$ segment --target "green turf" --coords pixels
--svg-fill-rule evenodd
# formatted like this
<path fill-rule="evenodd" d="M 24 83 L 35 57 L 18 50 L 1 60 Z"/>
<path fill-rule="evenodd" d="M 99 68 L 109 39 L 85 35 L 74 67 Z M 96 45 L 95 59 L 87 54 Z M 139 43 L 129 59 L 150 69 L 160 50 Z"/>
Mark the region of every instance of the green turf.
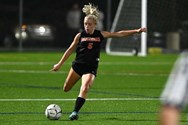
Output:
<path fill-rule="evenodd" d="M 89 93 L 88 98 L 90 99 L 97 98 L 95 99 L 112 98 L 129 98 L 130 100 L 88 100 L 80 112 L 80 119 L 77 121 L 69 121 L 68 118 L 69 114 L 72 110 L 74 105 L 74 100 L 66 101 L 55 101 L 49 100 L 45 101 L 40 99 L 75 99 L 78 95 L 80 84 L 80 80 L 69 93 L 64 93 L 62 89 L 63 83 L 65 79 L 75 55 L 71 56 L 64 65 L 59 72 L 55 73 L 48 72 L 52 67 L 61 57 L 63 53 L 35 53 L 0 53 L 0 92 L 1 90 L 0 99 L 0 125 L 157 125 L 158 121 L 158 115 L 160 104 L 160 102 L 155 99 L 159 97 L 169 73 L 177 56 L 176 54 L 156 55 L 150 55 L 146 57 L 109 56 L 104 53 L 101 53 L 101 60 L 98 71 L 97 77 Z M 60 120 L 54 121 L 49 120 L 45 117 L 44 112 L 45 108 L 51 103 L 55 103 L 61 106 L 63 110 L 63 115 Z M 146 99 L 151 98 L 154 100 L 131 100 L 136 98 Z M 16 101 L 10 99 L 38 99 L 40 100 L 18 100 Z M 185 117 L 182 117 L 182 121 L 185 121 Z M 4 99 L 9 99 L 11 100 L 2 100 Z"/>

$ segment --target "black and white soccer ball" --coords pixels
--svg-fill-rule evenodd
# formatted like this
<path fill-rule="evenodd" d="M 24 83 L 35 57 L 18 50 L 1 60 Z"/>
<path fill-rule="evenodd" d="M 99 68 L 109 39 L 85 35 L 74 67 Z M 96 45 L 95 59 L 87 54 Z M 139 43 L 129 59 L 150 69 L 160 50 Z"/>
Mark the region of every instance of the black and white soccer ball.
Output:
<path fill-rule="evenodd" d="M 62 115 L 62 109 L 60 108 L 61 107 L 56 104 L 51 104 L 48 106 L 47 107 L 45 111 L 45 114 L 48 119 L 53 120 L 58 120 Z"/>

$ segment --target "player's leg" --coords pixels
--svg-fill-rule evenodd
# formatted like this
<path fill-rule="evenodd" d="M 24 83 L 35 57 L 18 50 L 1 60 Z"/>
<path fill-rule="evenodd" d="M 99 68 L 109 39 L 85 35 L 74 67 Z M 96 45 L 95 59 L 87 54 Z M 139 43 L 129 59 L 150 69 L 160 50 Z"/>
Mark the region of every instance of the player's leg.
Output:
<path fill-rule="evenodd" d="M 80 75 L 79 75 L 71 68 L 65 81 L 64 86 L 64 91 L 67 92 L 75 85 L 77 81 L 81 78 Z"/>
<path fill-rule="evenodd" d="M 188 76 L 187 78 L 188 72 L 188 54 L 183 52 L 177 60 L 170 75 L 168 79 L 165 87 L 162 93 L 161 97 L 161 101 L 162 105 L 160 115 L 160 121 L 161 125 L 177 125 L 179 121 L 180 114 L 182 110 L 187 104 L 188 100 L 187 97 L 188 87 L 187 89 L 188 83 Z"/>
<path fill-rule="evenodd" d="M 74 110 L 70 116 L 69 117 L 70 120 L 77 120 L 78 118 L 78 113 L 82 106 L 84 105 L 86 97 L 87 97 L 87 94 L 94 81 L 95 77 L 95 75 L 91 74 L 86 74 L 82 76 L 82 84 L 80 90 L 79 96 L 78 96 L 76 101 L 75 104 Z"/>
<path fill-rule="evenodd" d="M 170 106 L 164 106 L 161 108 L 160 119 L 160 125 L 178 125 L 180 114 L 180 112 L 178 108 Z"/>
<path fill-rule="evenodd" d="M 86 98 L 87 96 L 87 94 L 91 86 L 92 86 L 95 79 L 95 75 L 91 74 L 86 74 L 82 76 L 82 84 L 80 90 L 79 97 Z"/>

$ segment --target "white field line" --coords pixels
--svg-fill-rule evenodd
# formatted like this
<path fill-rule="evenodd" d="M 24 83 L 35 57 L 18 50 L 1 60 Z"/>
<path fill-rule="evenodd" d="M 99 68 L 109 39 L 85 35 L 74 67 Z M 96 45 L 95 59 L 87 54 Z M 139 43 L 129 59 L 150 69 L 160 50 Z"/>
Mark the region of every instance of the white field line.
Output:
<path fill-rule="evenodd" d="M 100 65 L 169 65 L 172 63 L 162 62 L 148 62 L 150 63 L 142 62 L 100 62 Z M 40 66 L 45 65 L 52 65 L 48 68 L 51 68 L 53 66 L 53 62 L 0 62 L 0 66 L 3 66 L 8 65 L 6 66 L 13 65 L 21 65 L 19 66 L 26 65 L 42 65 Z M 0 72 L 7 73 L 28 73 L 41 74 L 45 74 L 50 73 L 49 71 L 33 70 L 25 70 L 19 69 L 21 70 L 13 69 L 0 69 Z M 124 76 L 128 76 L 126 75 L 133 76 L 156 76 L 155 72 L 154 74 L 150 73 L 110 73 L 111 75 Z M 67 74 L 67 72 L 63 71 L 59 71 L 55 73 L 62 74 Z M 105 75 L 109 75 L 109 73 L 98 72 L 100 73 L 98 74 Z M 156 74 L 159 76 L 166 76 L 169 74 Z M 70 65 L 70 63 L 65 63 L 65 65 Z"/>
<path fill-rule="evenodd" d="M 67 72 L 63 71 L 53 72 L 48 71 L 34 70 L 0 70 L 0 72 L 4 73 L 2 72 L 7 73 L 30 73 L 39 74 L 43 74 L 54 73 L 65 74 L 66 73 L 67 75 Z"/>
<path fill-rule="evenodd" d="M 54 63 L 52 62 L 0 62 L 0 65 L 51 65 Z"/>
<path fill-rule="evenodd" d="M 67 71 L 63 71 L 53 72 L 48 71 L 34 70 L 1 70 L 0 68 L 0 72 L 3 73 L 26 73 L 41 74 L 50 74 L 48 73 L 57 74 L 65 74 L 69 73 Z M 160 73 L 161 74 L 157 73 L 159 74 L 152 73 L 154 74 L 150 73 L 108 73 L 100 72 L 97 74 L 103 75 L 107 75 L 111 74 L 109 75 L 122 76 L 168 76 L 168 74 L 164 74 Z"/>
<path fill-rule="evenodd" d="M 161 99 L 159 98 L 88 98 L 87 101 L 158 101 Z M 21 102 L 19 101 L 23 102 L 38 101 L 36 102 L 45 101 L 74 101 L 77 99 L 0 99 L 0 102 Z"/>
<path fill-rule="evenodd" d="M 170 65 L 173 63 L 163 62 L 101 62 L 98 64 L 103 65 Z M 52 65 L 55 63 L 53 62 L 0 62 L 0 65 Z M 65 63 L 65 65 L 71 65 L 71 63 Z"/>

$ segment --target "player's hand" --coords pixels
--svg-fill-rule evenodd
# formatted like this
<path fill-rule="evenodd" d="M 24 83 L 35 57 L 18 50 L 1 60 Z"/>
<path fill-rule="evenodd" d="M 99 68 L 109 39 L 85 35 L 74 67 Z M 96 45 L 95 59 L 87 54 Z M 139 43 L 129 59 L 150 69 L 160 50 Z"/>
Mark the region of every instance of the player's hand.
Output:
<path fill-rule="evenodd" d="M 140 28 L 136 31 L 139 33 L 143 32 L 147 32 L 147 28 Z"/>
<path fill-rule="evenodd" d="M 61 67 L 61 65 L 57 64 L 56 63 L 50 71 L 58 71 Z"/>

